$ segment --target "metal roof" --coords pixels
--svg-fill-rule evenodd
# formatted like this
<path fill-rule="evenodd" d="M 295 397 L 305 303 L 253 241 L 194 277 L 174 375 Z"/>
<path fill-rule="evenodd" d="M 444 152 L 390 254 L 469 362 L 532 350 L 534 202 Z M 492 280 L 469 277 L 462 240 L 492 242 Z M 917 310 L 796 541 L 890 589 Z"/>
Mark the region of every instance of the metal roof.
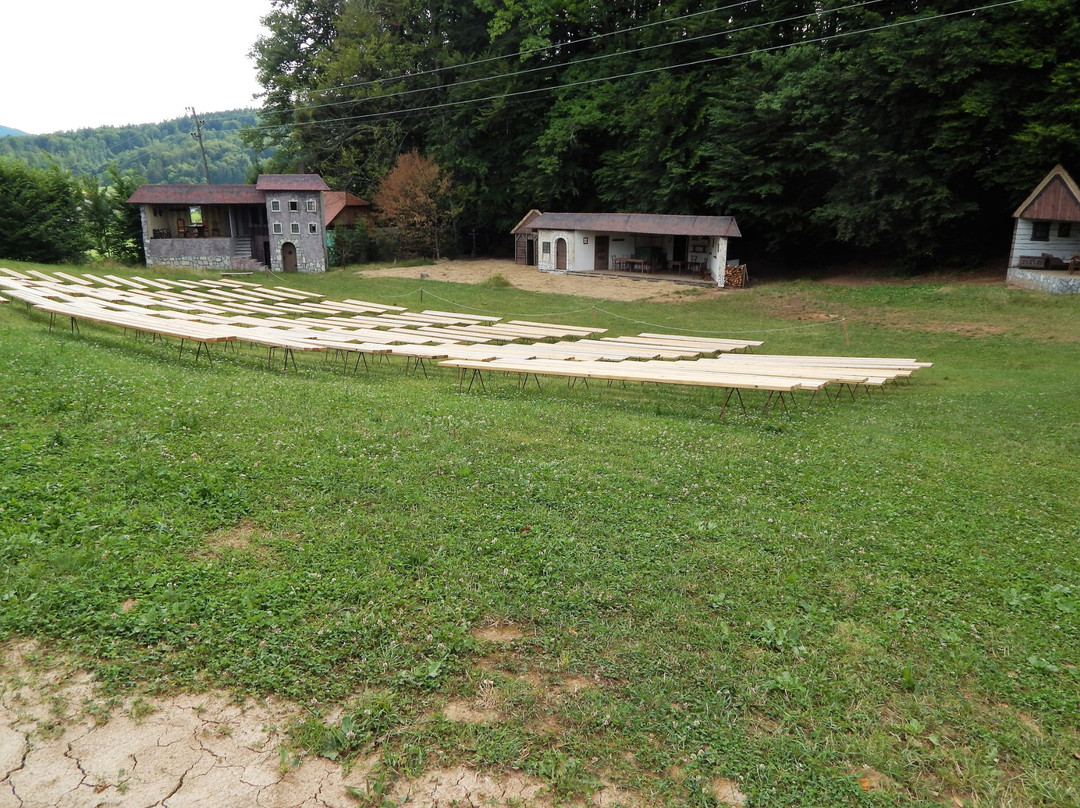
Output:
<path fill-rule="evenodd" d="M 1080 189 L 1063 167 L 1059 164 L 1048 174 L 1013 214 L 1014 218 L 1038 220 L 1080 222 Z"/>
<path fill-rule="evenodd" d="M 265 194 L 257 189 L 255 185 L 233 184 L 214 185 L 178 184 L 152 185 L 147 184 L 137 189 L 127 201 L 134 204 L 179 205 L 250 204 L 265 205 Z"/>
<path fill-rule="evenodd" d="M 657 235 L 704 236 L 737 237 L 742 236 L 734 218 L 729 216 L 706 216 L 622 213 L 541 213 L 536 216 L 528 216 L 511 232 L 516 233 L 528 230 L 585 230 L 603 233 L 633 233 Z"/>

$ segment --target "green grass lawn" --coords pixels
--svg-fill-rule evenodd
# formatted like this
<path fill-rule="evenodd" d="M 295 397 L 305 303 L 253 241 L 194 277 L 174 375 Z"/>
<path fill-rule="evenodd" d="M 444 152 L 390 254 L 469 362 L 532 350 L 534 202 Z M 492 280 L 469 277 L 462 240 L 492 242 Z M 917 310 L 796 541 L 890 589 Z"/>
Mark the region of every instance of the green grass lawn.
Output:
<path fill-rule="evenodd" d="M 542 390 L 490 375 L 486 391 L 460 392 L 454 371 L 406 375 L 400 362 L 349 375 L 319 357 L 301 356 L 298 370 L 267 369 L 265 351 L 215 352 L 212 366 L 163 343 L 86 325 L 77 336 L 14 303 L 0 308 L 0 640 L 26 637 L 81 661 L 110 689 L 158 692 L 221 686 L 242 694 L 274 694 L 310 705 L 312 717 L 293 728 L 294 751 L 345 758 L 378 749 L 386 779 L 457 763 L 532 773 L 566 801 L 585 797 L 605 778 L 649 804 L 715 806 L 711 782 L 728 778 L 760 806 L 1080 806 L 1080 301 L 984 285 L 918 283 L 849 287 L 795 281 L 669 305 L 606 302 L 424 280 L 376 279 L 338 270 L 323 277 L 289 277 L 292 286 L 399 305 L 484 312 L 607 327 L 614 334 L 664 329 L 766 340 L 765 352 L 902 356 L 936 363 L 887 393 L 825 403 L 801 396 L 792 412 L 761 414 L 761 395 L 719 420 L 720 393 L 697 389 L 545 383 Z M 439 713 L 446 701 L 480 696 L 502 716 L 486 724 L 451 723 Z M 475 635 L 493 624 L 513 626 L 521 638 L 504 644 Z M 345 727 L 322 720 L 335 707 L 345 707 Z M 845 315 L 846 333 L 823 316 Z"/>

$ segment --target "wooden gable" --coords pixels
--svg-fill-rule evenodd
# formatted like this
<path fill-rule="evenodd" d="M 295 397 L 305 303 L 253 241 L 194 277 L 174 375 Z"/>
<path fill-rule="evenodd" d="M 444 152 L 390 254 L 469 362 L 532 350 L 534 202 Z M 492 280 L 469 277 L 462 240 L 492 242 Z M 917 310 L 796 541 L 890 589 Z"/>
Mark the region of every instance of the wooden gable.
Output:
<path fill-rule="evenodd" d="M 1013 214 L 1014 218 L 1034 220 L 1066 222 L 1080 222 L 1080 189 L 1061 165 L 1057 165 L 1043 180 Z"/>

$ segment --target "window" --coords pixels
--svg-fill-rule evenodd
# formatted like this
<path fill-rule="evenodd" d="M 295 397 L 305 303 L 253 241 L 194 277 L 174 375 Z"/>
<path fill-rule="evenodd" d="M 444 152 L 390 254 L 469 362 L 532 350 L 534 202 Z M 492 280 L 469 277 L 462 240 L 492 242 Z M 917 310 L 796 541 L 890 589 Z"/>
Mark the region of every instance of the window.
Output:
<path fill-rule="evenodd" d="M 1044 221 L 1037 221 L 1032 223 L 1031 241 L 1048 241 L 1050 232 L 1050 222 Z"/>
<path fill-rule="evenodd" d="M 300 234 L 300 226 L 298 222 L 292 222 L 290 225 L 290 232 L 293 234 Z"/>
<path fill-rule="evenodd" d="M 542 254 L 548 256 L 551 254 L 551 242 L 542 242 Z"/>
<path fill-rule="evenodd" d="M 280 200 L 271 200 L 271 211 L 276 212 L 280 212 L 281 208 Z"/>
<path fill-rule="evenodd" d="M 299 204 L 297 200 L 289 200 L 289 212 L 297 212 L 299 209 Z"/>
<path fill-rule="evenodd" d="M 308 233 L 313 235 L 318 233 L 318 226 L 316 222 L 311 222 L 308 226 Z"/>
<path fill-rule="evenodd" d="M 281 222 L 276 222 L 272 224 L 273 230 L 273 234 L 279 235 L 283 233 L 282 226 Z"/>
<path fill-rule="evenodd" d="M 307 212 L 317 212 L 317 201 L 313 198 L 307 200 Z"/>
<path fill-rule="evenodd" d="M 1058 238 L 1069 238 L 1071 235 L 1071 222 L 1062 222 L 1058 224 L 1057 234 Z"/>
<path fill-rule="evenodd" d="M 193 225 L 199 225 L 203 224 L 202 214 L 200 206 L 189 206 L 189 212 L 190 220 Z"/>

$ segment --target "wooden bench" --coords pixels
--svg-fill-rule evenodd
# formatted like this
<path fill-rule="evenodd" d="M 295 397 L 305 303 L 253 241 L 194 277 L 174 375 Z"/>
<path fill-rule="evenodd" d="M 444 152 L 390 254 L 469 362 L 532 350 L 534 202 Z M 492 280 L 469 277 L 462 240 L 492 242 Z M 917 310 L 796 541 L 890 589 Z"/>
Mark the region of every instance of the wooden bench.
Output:
<path fill-rule="evenodd" d="M 742 406 L 741 390 L 769 391 L 766 412 L 774 395 L 785 396 L 801 389 L 819 390 L 826 382 L 805 379 L 762 376 L 733 372 L 696 372 L 674 367 L 677 363 L 663 363 L 662 367 L 648 363 L 628 362 L 568 361 L 497 359 L 485 362 L 473 360 L 448 359 L 440 362 L 440 366 L 455 367 L 461 371 L 459 386 L 464 384 L 465 371 L 472 370 L 469 387 L 478 379 L 483 387 L 482 370 L 496 370 L 523 375 L 522 387 L 533 376 L 539 386 L 538 376 L 542 375 L 563 377 L 571 379 L 641 382 L 672 385 L 700 386 L 724 388 L 727 392 L 721 405 L 720 418 L 724 415 L 732 394 L 736 394 Z"/>
<path fill-rule="evenodd" d="M 162 318 L 149 315 L 106 309 L 93 305 L 50 302 L 42 302 L 35 305 L 35 309 L 50 314 L 50 328 L 55 315 L 68 316 L 71 320 L 72 330 L 76 332 L 78 319 L 159 336 L 167 336 L 179 339 L 178 359 L 182 357 L 184 343 L 189 340 L 198 343 L 196 362 L 205 349 L 208 361 L 212 361 L 210 354 L 210 343 L 232 341 L 235 337 L 218 327 L 196 322 Z"/>

